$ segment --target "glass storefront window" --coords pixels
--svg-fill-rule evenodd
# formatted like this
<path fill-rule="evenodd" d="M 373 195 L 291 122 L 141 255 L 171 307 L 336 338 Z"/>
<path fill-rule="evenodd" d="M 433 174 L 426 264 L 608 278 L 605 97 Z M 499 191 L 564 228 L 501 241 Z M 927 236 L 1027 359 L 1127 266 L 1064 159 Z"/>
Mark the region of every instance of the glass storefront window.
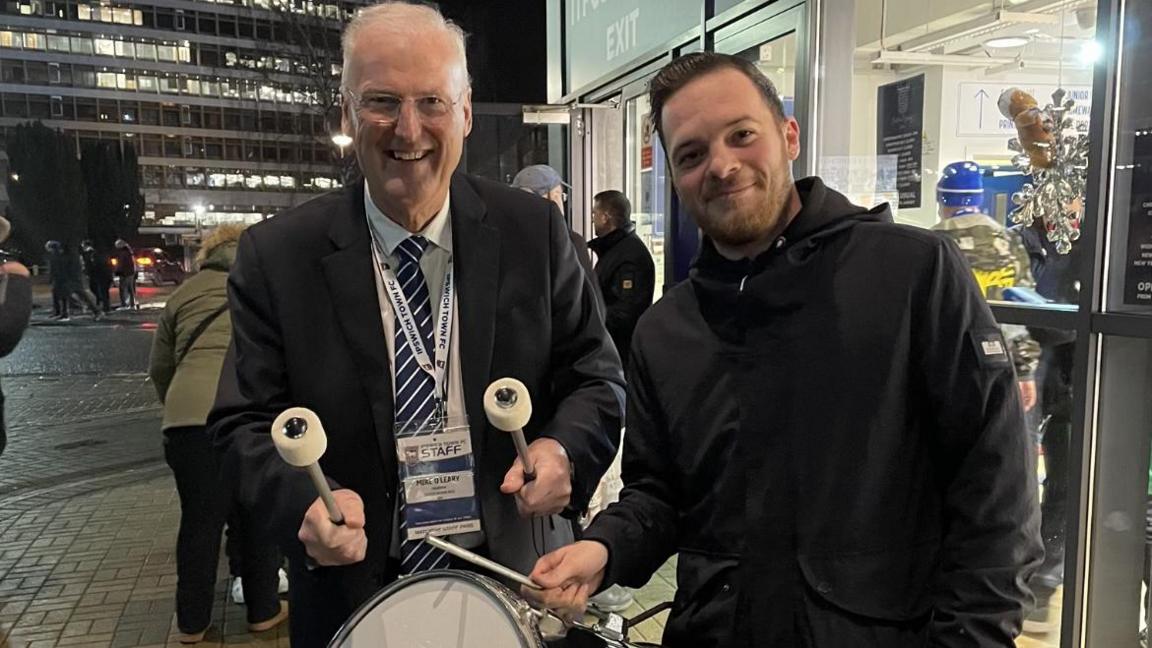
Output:
<path fill-rule="evenodd" d="M 626 101 L 626 165 L 627 183 L 624 192 L 632 204 L 632 216 L 636 233 L 649 249 L 655 266 L 655 278 L 654 301 L 662 295 L 665 274 L 667 206 L 665 197 L 667 188 L 666 164 L 661 142 L 654 132 L 649 99 L 645 94 Z"/>
<path fill-rule="evenodd" d="M 69 38 L 65 36 L 51 35 L 47 35 L 47 46 L 50 51 L 69 53 L 70 49 Z"/>
<path fill-rule="evenodd" d="M 1152 106 L 1152 88 L 1148 83 L 1147 62 L 1152 54 L 1152 10 L 1147 3 L 1128 2 L 1128 12 L 1122 32 L 1125 36 L 1122 44 L 1121 61 L 1117 82 L 1118 93 L 1114 148 L 1115 163 L 1110 172 L 1110 203 L 1107 207 L 1112 233 L 1107 254 L 1110 260 L 1105 286 L 1105 308 L 1109 311 L 1152 314 Z"/>
<path fill-rule="evenodd" d="M 1091 112 L 1093 65 L 1100 48 L 1095 39 L 1095 8 L 1087 3 L 1021 4 L 1012 10 L 1023 14 L 1019 19 L 991 21 L 965 12 L 966 5 L 937 5 L 930 22 L 917 22 L 924 12 L 919 0 L 887 1 L 887 21 L 862 20 L 845 31 L 856 36 L 854 56 L 842 65 L 828 65 L 821 86 L 820 150 L 815 153 L 816 175 L 860 205 L 889 202 L 896 222 L 936 230 L 953 239 L 965 253 L 988 300 L 1017 302 L 1059 309 L 1074 309 L 1079 293 L 1077 279 L 1082 262 L 1077 244 L 1066 254 L 1048 233 L 1054 221 L 1018 224 L 1014 218 L 1025 215 L 1016 201 L 1036 179 L 1017 163 L 1030 158 L 1013 149 L 1010 140 L 1023 139 L 1037 165 L 1050 164 L 1042 113 L 1058 88 L 1075 101 L 1067 137 L 1086 127 Z M 1060 205 L 1038 204 L 1063 222 L 1067 212 L 1080 219 L 1084 201 L 1070 195 Z"/>
<path fill-rule="evenodd" d="M 77 54 L 93 54 L 93 43 L 90 38 L 80 37 L 70 37 L 71 51 Z"/>

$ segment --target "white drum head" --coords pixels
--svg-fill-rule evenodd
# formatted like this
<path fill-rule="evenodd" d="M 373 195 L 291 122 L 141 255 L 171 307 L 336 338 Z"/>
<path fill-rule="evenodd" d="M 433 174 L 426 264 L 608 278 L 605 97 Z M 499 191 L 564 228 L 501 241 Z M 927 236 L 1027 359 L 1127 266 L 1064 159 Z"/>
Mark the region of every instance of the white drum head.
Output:
<path fill-rule="evenodd" d="M 358 611 L 330 645 L 340 648 L 536 648 L 539 644 L 530 640 L 534 629 L 523 627 L 512 607 L 499 591 L 500 586 L 479 576 L 457 572 L 442 571 L 405 579 L 384 590 Z"/>

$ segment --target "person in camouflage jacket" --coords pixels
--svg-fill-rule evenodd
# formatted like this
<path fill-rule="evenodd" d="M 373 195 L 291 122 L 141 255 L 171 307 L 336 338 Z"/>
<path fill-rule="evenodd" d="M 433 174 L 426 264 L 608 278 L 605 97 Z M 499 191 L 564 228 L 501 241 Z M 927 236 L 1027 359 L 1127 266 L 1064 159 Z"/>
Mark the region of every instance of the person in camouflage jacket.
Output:
<path fill-rule="evenodd" d="M 1008 229 L 982 211 L 983 195 L 982 171 L 975 162 L 956 162 L 945 167 L 937 186 L 937 200 L 941 221 L 932 228 L 954 240 L 965 256 L 982 293 L 990 300 L 1002 300 L 1004 290 L 1013 287 L 1034 287 L 1028 254 L 1018 233 Z M 1001 328 L 1009 348 L 1020 385 L 1022 404 L 1027 412 L 1036 404 L 1035 373 L 1039 365 L 1041 348 L 1023 325 L 1003 324 Z"/>

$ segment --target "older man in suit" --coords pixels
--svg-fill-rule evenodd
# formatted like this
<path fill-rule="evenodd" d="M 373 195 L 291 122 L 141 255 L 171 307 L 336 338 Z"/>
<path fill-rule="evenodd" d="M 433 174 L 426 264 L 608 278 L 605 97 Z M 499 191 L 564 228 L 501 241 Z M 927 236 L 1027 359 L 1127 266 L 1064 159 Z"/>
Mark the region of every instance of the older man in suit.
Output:
<path fill-rule="evenodd" d="M 467 416 L 472 459 L 463 471 L 472 485 L 454 493 L 452 540 L 525 572 L 540 553 L 571 541 L 571 523 L 549 517 L 582 510 L 618 446 L 623 393 L 622 370 L 558 210 L 546 200 L 502 185 L 455 173 L 472 116 L 463 34 L 433 8 L 387 2 L 362 11 L 348 26 L 344 38 L 344 127 L 352 136 L 365 182 L 316 199 L 249 229 L 241 241 L 229 286 L 235 337 L 211 421 L 226 468 L 237 479 L 239 501 L 284 542 L 290 564 L 293 645 L 323 645 L 360 602 L 400 575 L 451 564 L 450 558 L 419 542 L 410 530 L 430 522 L 401 477 L 411 474 L 407 428 L 445 434 Z M 307 478 L 279 461 L 269 434 L 271 420 L 290 406 L 308 406 L 322 418 L 330 440 L 322 464 L 346 519 L 344 525 L 332 525 Z M 528 481 L 509 437 L 486 424 L 482 394 L 492 379 L 518 377 L 533 395 L 533 416 L 526 429 L 536 479 Z M 433 514 L 431 528 L 445 519 Z"/>

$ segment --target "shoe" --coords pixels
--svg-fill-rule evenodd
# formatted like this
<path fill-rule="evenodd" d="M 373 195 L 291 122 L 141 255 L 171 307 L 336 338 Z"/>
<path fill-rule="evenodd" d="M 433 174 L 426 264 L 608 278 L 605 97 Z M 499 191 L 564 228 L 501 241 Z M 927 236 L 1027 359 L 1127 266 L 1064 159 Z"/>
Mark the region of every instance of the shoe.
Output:
<path fill-rule="evenodd" d="M 248 627 L 250 632 L 257 633 L 267 631 L 272 629 L 284 622 L 289 616 L 287 603 L 284 601 L 280 601 L 280 609 L 278 613 L 268 620 L 254 623 L 250 623 Z"/>
<path fill-rule="evenodd" d="M 235 577 L 232 582 L 231 593 L 231 597 L 234 603 L 239 605 L 243 605 L 245 601 L 243 591 L 242 582 L 240 577 Z"/>
<path fill-rule="evenodd" d="M 206 633 L 206 629 L 195 633 L 186 633 L 182 631 L 177 633 L 177 640 L 182 644 L 194 644 L 198 643 L 204 639 Z"/>
<path fill-rule="evenodd" d="M 614 585 L 587 600 L 589 604 L 604 612 L 620 612 L 626 609 L 632 604 L 634 597 L 632 593 L 627 589 L 618 585 Z"/>
<path fill-rule="evenodd" d="M 284 594 L 288 592 L 289 587 L 287 575 L 284 569 L 278 569 L 278 583 L 277 594 Z"/>
<path fill-rule="evenodd" d="M 1056 624 L 1050 620 L 1050 609 L 1047 604 L 1039 605 L 1025 617 L 1023 624 L 1023 631 L 1032 634 L 1046 634 L 1050 633 L 1056 629 Z"/>

